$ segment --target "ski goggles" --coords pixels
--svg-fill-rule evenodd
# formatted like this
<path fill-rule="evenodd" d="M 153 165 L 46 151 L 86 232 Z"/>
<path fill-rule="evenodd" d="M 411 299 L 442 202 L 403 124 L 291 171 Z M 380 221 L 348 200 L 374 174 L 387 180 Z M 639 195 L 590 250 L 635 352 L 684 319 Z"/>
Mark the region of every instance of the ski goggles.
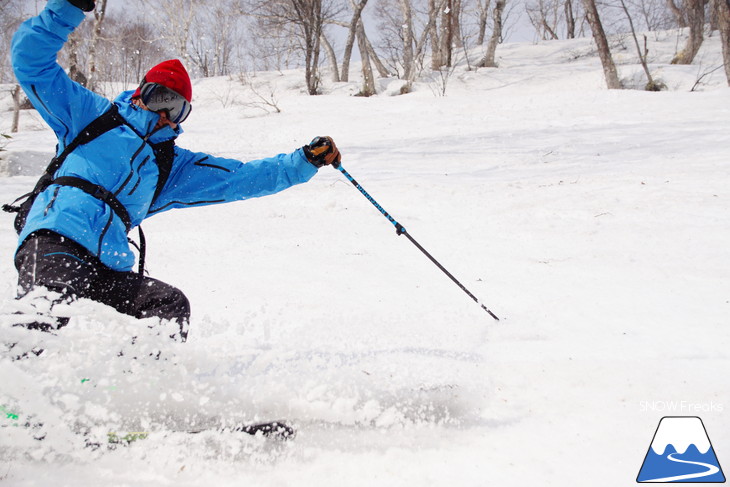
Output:
<path fill-rule="evenodd" d="M 174 91 L 158 83 L 145 83 L 141 88 L 140 93 L 141 101 L 153 112 L 166 111 L 168 120 L 176 124 L 182 123 L 189 115 L 192 109 L 192 105 L 181 95 Z"/>

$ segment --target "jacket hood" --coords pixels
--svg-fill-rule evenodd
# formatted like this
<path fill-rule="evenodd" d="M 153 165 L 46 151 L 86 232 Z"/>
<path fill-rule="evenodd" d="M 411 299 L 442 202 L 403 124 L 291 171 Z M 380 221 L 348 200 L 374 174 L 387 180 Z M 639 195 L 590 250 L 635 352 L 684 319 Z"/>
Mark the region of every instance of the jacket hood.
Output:
<path fill-rule="evenodd" d="M 177 138 L 184 131 L 179 124 L 175 130 L 169 126 L 165 126 L 160 129 L 155 131 L 155 127 L 161 116 L 157 113 L 138 107 L 132 103 L 133 89 L 122 93 L 113 101 L 119 107 L 119 112 L 134 130 L 142 137 L 147 137 L 150 142 L 154 144 Z"/>

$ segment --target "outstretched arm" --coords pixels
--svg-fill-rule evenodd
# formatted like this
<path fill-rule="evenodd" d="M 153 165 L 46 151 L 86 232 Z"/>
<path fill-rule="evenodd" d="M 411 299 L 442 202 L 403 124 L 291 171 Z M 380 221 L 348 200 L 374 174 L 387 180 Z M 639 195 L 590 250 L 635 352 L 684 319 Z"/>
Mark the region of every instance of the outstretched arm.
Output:
<path fill-rule="evenodd" d="M 57 62 L 57 55 L 73 31 L 84 19 L 84 12 L 66 0 L 49 0 L 44 10 L 37 16 L 29 19 L 23 23 L 13 37 L 11 54 L 14 71 L 17 79 L 36 109 L 57 135 L 61 150 L 90 122 L 109 108 L 110 102 L 102 97 L 93 93 L 70 79 L 63 69 Z"/>
<path fill-rule="evenodd" d="M 243 163 L 237 160 L 216 157 L 203 153 L 197 153 L 176 147 L 174 163 L 171 174 L 158 198 L 152 205 L 149 211 L 149 215 L 175 208 L 198 206 L 241 200 L 273 194 L 295 185 L 308 181 L 317 173 L 317 168 L 307 160 L 303 148 L 290 153 Z"/>

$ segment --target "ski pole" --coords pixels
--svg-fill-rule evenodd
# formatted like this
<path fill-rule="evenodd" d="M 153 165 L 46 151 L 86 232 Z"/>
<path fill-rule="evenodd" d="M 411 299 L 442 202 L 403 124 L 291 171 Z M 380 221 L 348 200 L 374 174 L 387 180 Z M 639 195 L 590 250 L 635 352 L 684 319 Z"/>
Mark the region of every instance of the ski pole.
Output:
<path fill-rule="evenodd" d="M 499 318 L 483 304 L 460 282 L 446 269 L 408 233 L 405 228 L 392 217 L 342 166 L 339 162 L 331 164 L 344 175 L 394 226 L 395 226 L 397 235 L 404 235 L 425 255 L 458 286 L 463 291 L 478 304 L 493 318 L 499 322 Z"/>

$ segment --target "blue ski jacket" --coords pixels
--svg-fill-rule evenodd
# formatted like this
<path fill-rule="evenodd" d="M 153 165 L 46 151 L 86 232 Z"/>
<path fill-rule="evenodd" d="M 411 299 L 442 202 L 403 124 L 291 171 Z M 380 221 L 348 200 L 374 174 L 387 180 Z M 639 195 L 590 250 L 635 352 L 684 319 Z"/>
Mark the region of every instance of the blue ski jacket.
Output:
<path fill-rule="evenodd" d="M 71 176 L 85 179 L 112 192 L 129 213 L 134 228 L 147 217 L 170 209 L 221 203 L 268 195 L 310 180 L 318 169 L 307 160 L 302 149 L 268 158 L 246 162 L 209 155 L 175 147 L 171 173 L 157 198 L 153 201 L 159 175 L 154 153 L 149 144 L 175 139 L 183 131 L 166 126 L 154 132 L 159 115 L 131 104 L 132 90 L 118 96 L 113 102 L 127 123 L 105 133 L 70 153 L 55 176 Z M 12 62 L 16 77 L 36 109 L 58 137 L 57 155 L 91 122 L 109 109 L 112 102 L 72 81 L 57 62 L 56 57 L 69 35 L 84 20 L 84 12 L 64 0 L 50 0 L 39 15 L 24 22 L 13 37 Z M 118 271 L 131 271 L 135 260 L 127 238 L 127 228 L 120 218 L 106 203 L 74 186 L 51 185 L 36 198 L 19 238 L 19 246 L 31 232 L 48 229 L 78 242 L 109 267 Z"/>

